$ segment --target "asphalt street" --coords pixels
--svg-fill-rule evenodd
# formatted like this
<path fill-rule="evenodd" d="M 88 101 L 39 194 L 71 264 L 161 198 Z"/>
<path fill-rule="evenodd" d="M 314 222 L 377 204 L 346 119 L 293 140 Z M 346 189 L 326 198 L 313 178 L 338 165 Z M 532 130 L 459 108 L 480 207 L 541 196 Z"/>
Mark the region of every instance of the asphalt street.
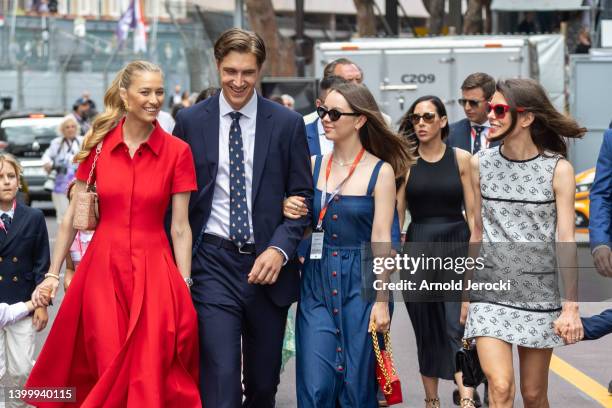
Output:
<path fill-rule="evenodd" d="M 608 383 L 612 380 L 612 335 L 597 341 L 580 343 L 576 345 L 557 348 L 554 353 L 553 362 L 549 376 L 549 398 L 551 407 L 612 407 L 612 397 L 607 394 Z M 402 389 L 405 403 L 396 407 L 424 407 L 424 394 L 418 370 L 415 339 L 412 327 L 403 303 L 397 303 L 395 309 L 391 330 L 395 361 L 402 384 Z M 282 408 L 296 407 L 295 392 L 295 358 L 288 362 L 282 375 L 277 397 L 277 407 Z M 612 290 L 606 302 L 580 303 L 581 315 L 588 316 L 612 306 Z M 451 381 L 441 381 L 439 393 L 442 407 L 453 407 L 451 395 L 454 387 Z M 50 321 L 48 327 L 38 335 L 37 354 L 44 341 L 60 304 L 63 293 L 59 293 L 59 299 L 50 310 Z M 57 225 L 52 213 L 48 211 L 47 222 L 52 245 L 55 240 Z M 519 392 L 517 391 L 515 406 L 523 406 Z M 515 358 L 515 368 L 519 367 L 519 360 Z M 587 258 L 580 262 L 590 262 Z M 51 208 L 45 203 L 44 208 Z"/>

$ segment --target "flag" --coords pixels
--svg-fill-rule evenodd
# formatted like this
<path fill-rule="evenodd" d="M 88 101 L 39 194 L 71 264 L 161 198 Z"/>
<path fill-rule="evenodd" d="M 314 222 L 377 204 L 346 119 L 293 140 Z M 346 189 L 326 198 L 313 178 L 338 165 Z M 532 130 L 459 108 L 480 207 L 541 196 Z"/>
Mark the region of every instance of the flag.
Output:
<path fill-rule="evenodd" d="M 116 33 L 118 41 L 118 47 L 122 48 L 128 37 L 130 29 L 134 29 L 134 52 L 146 52 L 147 48 L 146 41 L 146 25 L 142 11 L 141 0 L 131 0 L 129 6 L 119 19 Z"/>

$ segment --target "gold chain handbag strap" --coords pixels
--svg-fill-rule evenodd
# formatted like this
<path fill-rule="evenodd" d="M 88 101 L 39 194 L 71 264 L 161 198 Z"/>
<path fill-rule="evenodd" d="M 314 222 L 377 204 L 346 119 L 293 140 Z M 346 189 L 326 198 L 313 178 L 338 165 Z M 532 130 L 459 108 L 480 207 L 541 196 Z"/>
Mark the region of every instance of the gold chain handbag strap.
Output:
<path fill-rule="evenodd" d="M 373 346 L 377 362 L 385 378 L 385 385 L 383 388 L 383 392 L 388 395 L 392 393 L 391 379 L 383 360 L 378 341 L 377 333 L 375 325 L 372 325 L 370 329 L 372 336 Z M 389 332 L 384 333 L 385 347 L 390 347 Z M 394 375 L 395 373 L 395 367 L 393 367 Z M 389 352 L 391 350 L 386 350 Z"/>
<path fill-rule="evenodd" d="M 103 141 L 99 142 L 96 148 L 95 155 L 93 162 L 87 181 L 87 192 L 93 191 L 92 190 L 92 180 L 97 161 L 101 152 Z"/>

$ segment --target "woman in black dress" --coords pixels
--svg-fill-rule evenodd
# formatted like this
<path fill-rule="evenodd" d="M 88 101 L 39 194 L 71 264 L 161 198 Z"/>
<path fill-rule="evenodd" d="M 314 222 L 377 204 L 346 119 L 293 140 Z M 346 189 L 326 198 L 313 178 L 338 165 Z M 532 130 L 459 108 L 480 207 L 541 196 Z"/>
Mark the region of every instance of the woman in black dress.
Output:
<path fill-rule="evenodd" d="M 417 144 L 417 163 L 409 169 L 404 186 L 398 193 L 398 211 L 402 219 L 407 207 L 412 218 L 407 231 L 406 240 L 408 249 L 411 242 L 422 249 L 426 243 L 450 243 L 454 246 L 461 244 L 466 250 L 470 235 L 473 195 L 469 171 L 470 154 L 462 150 L 449 147 L 443 142 L 450 132 L 444 104 L 436 96 L 424 96 L 415 101 L 401 120 L 400 130 Z M 417 344 L 419 365 L 426 396 L 426 408 L 439 408 L 438 379 L 455 380 L 459 387 L 462 408 L 474 407 L 473 390 L 462 386 L 461 372 L 455 368 L 455 353 L 461 346 L 463 327 L 460 323 L 461 304 L 457 302 L 434 301 L 407 301 L 406 305 L 413 325 Z M 463 215 L 462 206 L 466 209 L 467 218 Z"/>

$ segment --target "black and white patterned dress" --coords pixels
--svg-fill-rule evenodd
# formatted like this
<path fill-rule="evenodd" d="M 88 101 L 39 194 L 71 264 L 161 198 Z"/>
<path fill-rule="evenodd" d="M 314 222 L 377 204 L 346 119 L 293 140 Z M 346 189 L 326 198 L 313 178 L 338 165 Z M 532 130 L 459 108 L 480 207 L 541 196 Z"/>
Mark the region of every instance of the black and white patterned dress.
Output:
<path fill-rule="evenodd" d="M 549 348 L 564 344 L 562 339 L 554 334 L 553 322 L 559 317 L 561 310 L 560 296 L 557 286 L 554 248 L 557 214 L 553 184 L 554 170 L 561 156 L 551 153 L 543 153 L 531 159 L 522 161 L 511 160 L 504 156 L 499 147 L 478 151 L 482 202 L 483 248 L 487 256 L 486 268 L 480 276 L 481 280 L 506 280 L 512 283 L 512 291 L 488 296 L 484 302 L 478 302 L 472 299 L 466 324 L 465 337 L 470 338 L 483 336 L 497 338 L 512 344 L 533 348 Z"/>

